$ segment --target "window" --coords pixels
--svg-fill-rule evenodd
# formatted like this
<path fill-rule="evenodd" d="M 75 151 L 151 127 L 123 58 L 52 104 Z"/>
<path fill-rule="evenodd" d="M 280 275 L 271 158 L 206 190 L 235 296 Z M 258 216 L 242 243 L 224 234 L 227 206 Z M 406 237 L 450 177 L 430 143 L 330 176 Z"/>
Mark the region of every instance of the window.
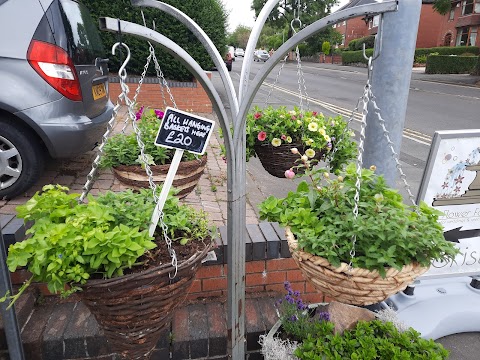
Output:
<path fill-rule="evenodd" d="M 456 41 L 456 46 L 474 46 L 476 41 L 477 33 L 477 28 L 476 28 L 463 27 L 458 29 Z"/>
<path fill-rule="evenodd" d="M 480 0 L 464 0 L 461 2 L 462 10 L 462 15 L 468 15 L 474 13 L 480 14 Z"/>
<path fill-rule="evenodd" d="M 378 27 L 379 23 L 380 17 L 381 16 L 378 15 L 374 16 L 373 21 L 373 27 Z"/>
<path fill-rule="evenodd" d="M 341 45 L 345 45 L 345 34 L 342 34 L 342 40 Z"/>
<path fill-rule="evenodd" d="M 453 7 L 450 11 L 449 18 L 449 20 L 454 20 L 455 7 L 454 9 Z"/>
<path fill-rule="evenodd" d="M 452 35 L 451 33 L 447 33 L 445 36 L 444 41 L 444 45 L 442 46 L 450 46 L 451 44 L 452 39 Z"/>
<path fill-rule="evenodd" d="M 346 26 L 346 21 L 343 21 L 343 25 Z"/>

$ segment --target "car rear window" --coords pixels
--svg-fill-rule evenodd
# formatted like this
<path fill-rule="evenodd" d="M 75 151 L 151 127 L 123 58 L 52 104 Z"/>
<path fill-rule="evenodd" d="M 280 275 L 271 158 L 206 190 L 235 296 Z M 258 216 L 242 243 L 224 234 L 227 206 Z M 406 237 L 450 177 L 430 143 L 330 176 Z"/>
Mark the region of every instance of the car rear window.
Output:
<path fill-rule="evenodd" d="M 91 16 L 87 8 L 83 5 L 74 1 L 68 0 L 60 0 L 60 10 L 64 25 L 67 38 L 68 45 L 74 64 L 94 64 L 97 57 L 105 57 L 105 51 L 100 37 L 98 28 Z"/>

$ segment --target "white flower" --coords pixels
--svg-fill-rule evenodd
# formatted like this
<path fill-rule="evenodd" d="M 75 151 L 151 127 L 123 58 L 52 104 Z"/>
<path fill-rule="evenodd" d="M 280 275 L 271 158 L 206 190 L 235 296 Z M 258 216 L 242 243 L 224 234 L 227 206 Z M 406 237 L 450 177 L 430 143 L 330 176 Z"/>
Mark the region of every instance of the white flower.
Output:
<path fill-rule="evenodd" d="M 306 155 L 302 155 L 301 158 L 302 161 L 304 162 L 308 161 L 308 156 Z"/>
<path fill-rule="evenodd" d="M 309 158 L 313 158 L 315 155 L 315 151 L 312 149 L 307 149 L 305 152 L 305 156 L 306 154 Z"/>
<path fill-rule="evenodd" d="M 296 111 L 294 110 L 292 110 L 288 112 L 290 113 L 288 114 L 292 115 L 296 115 Z"/>
<path fill-rule="evenodd" d="M 299 152 L 297 148 L 292 148 L 291 151 L 293 154 L 298 154 Z"/>
<path fill-rule="evenodd" d="M 276 147 L 280 146 L 282 142 L 281 141 L 281 140 L 277 138 L 273 138 L 271 142 L 271 144 L 275 147 Z"/>
<path fill-rule="evenodd" d="M 314 122 L 310 122 L 308 125 L 308 129 L 309 131 L 316 132 L 318 129 L 318 123 Z"/>

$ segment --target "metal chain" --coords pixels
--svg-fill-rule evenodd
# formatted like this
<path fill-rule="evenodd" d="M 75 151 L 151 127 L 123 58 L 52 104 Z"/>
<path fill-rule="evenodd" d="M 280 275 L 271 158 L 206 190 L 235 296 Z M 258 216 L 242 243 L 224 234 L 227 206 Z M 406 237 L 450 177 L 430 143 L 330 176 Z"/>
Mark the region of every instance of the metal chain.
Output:
<path fill-rule="evenodd" d="M 404 187 L 408 194 L 409 199 L 411 203 L 415 206 L 415 211 L 419 212 L 418 206 L 412 193 L 411 188 L 407 181 L 407 178 L 403 170 L 399 160 L 399 154 L 395 151 L 393 142 L 391 141 L 389 132 L 386 128 L 385 121 L 381 115 L 380 110 L 375 100 L 375 96 L 370 88 L 370 101 L 381 126 L 385 139 L 386 139 L 392 154 L 392 158 L 393 158 L 396 164 L 396 168 L 398 169 L 400 176 L 404 184 Z"/>
<path fill-rule="evenodd" d="M 280 75 L 286 63 L 288 57 L 288 53 L 287 55 L 285 55 L 283 62 L 276 76 L 274 83 L 270 88 L 265 101 L 265 107 L 269 106 L 268 105 L 268 102 L 274 89 L 278 82 L 279 78 Z"/>
<path fill-rule="evenodd" d="M 300 111 L 303 112 L 303 97 L 305 97 L 305 99 L 307 106 L 307 111 L 309 108 L 309 103 L 305 80 L 303 70 L 302 68 L 300 55 L 299 48 L 297 45 L 296 48 L 295 53 L 296 51 L 297 65 L 298 86 L 300 97 Z M 302 90 L 303 87 L 303 92 Z"/>
<path fill-rule="evenodd" d="M 178 108 L 167 81 L 164 76 L 156 57 L 154 53 L 153 59 L 154 59 L 155 68 L 157 73 L 157 77 L 159 77 L 162 81 L 162 95 L 163 93 L 163 87 L 167 89 L 167 93 L 169 94 L 170 101 L 171 101 L 175 109 L 177 109 Z M 164 103 L 166 107 L 166 102 L 164 97 Z"/>
<path fill-rule="evenodd" d="M 361 181 L 361 175 L 363 164 L 363 160 L 364 146 L 366 126 L 367 126 L 366 120 L 368 112 L 368 105 L 370 100 L 371 88 L 371 83 L 370 72 L 365 86 L 363 95 L 361 99 L 362 105 L 362 117 L 361 124 L 360 139 L 358 147 L 359 151 L 357 160 L 357 164 L 356 173 L 357 177 L 355 185 L 354 207 L 353 209 L 354 221 L 356 221 L 358 217 L 360 195 Z M 356 250 L 356 244 L 357 238 L 355 233 L 352 238 L 352 247 L 350 251 L 350 257 L 349 268 L 352 268 L 353 259 L 355 258 Z M 372 60 L 370 57 L 369 64 L 371 68 Z"/>
<path fill-rule="evenodd" d="M 151 169 L 148 163 L 148 159 L 145 153 L 145 145 L 142 140 L 142 136 L 141 131 L 137 124 L 134 109 L 135 103 L 129 99 L 127 95 L 125 95 L 125 102 L 128 108 L 128 114 L 131 121 L 132 127 L 136 135 L 137 142 L 140 149 L 140 158 L 142 162 L 149 180 L 149 183 L 155 203 L 158 203 L 157 186 L 154 181 Z M 169 274 L 170 279 L 172 279 L 176 276 L 178 269 L 178 263 L 176 253 L 172 246 L 172 241 L 168 235 L 168 227 L 163 220 L 164 213 L 160 213 L 160 223 L 169 254 L 172 260 L 171 263 L 175 270 L 174 275 Z M 125 82 L 126 76 L 120 78 L 120 82 L 123 92 L 128 95 L 128 87 Z"/>

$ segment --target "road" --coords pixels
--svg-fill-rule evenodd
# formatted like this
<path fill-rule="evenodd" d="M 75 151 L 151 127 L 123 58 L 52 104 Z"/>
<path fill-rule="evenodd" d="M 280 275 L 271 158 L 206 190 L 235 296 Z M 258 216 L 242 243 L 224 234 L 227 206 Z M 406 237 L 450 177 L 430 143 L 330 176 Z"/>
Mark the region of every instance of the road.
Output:
<path fill-rule="evenodd" d="M 465 129 L 480 129 L 480 88 L 430 81 L 423 75 L 413 72 L 400 157 L 400 161 L 415 195 L 418 190 L 426 163 L 432 137 L 436 130 Z M 331 66 L 308 63 L 302 63 L 311 109 L 333 116 L 340 114 L 346 116 L 350 114 L 362 92 L 367 77 L 365 68 Z M 251 159 L 247 166 L 247 199 L 254 207 L 269 195 L 282 196 L 296 187 L 295 181 L 275 178 L 268 174 L 257 159 Z M 437 340 L 450 350 L 450 360 L 476 360 L 480 351 L 480 333 L 472 333 L 453 334 Z M 299 104 L 298 83 L 295 64 L 290 63 L 285 65 L 279 78 L 278 85 L 272 93 L 269 104 L 292 107 Z M 258 92 L 253 105 L 264 106 L 270 85 L 274 83 L 280 65 L 277 65 Z M 231 76 L 237 91 L 239 82 L 242 59 L 238 58 L 233 64 Z M 211 79 L 226 105 L 226 96 L 218 73 L 214 72 Z M 264 64 L 252 63 L 252 76 Z M 397 187 L 405 197 L 406 193 L 402 188 L 402 183 L 398 180 Z M 358 131 L 360 125 L 356 120 L 351 128 Z"/>
<path fill-rule="evenodd" d="M 410 184 L 416 195 L 426 163 L 432 137 L 436 130 L 463 129 L 479 129 L 480 97 L 480 88 L 453 84 L 448 84 L 425 80 L 425 75 L 421 76 L 414 72 L 412 78 L 400 158 Z M 362 93 L 367 77 L 367 72 L 365 68 L 326 65 L 303 62 L 302 67 L 304 74 L 310 109 L 334 116 L 338 114 L 348 117 Z M 296 63 L 287 63 L 283 68 L 268 103 L 273 106 L 285 105 L 289 107 L 298 106 L 300 101 Z M 260 163 L 255 159 L 249 162 L 247 169 L 256 182 L 261 198 L 271 194 L 281 196 L 289 190 L 293 189 L 295 185 L 288 181 L 271 177 L 263 169 Z M 281 66 L 277 64 L 260 89 L 252 105 L 264 106 L 268 94 Z M 230 74 L 237 91 L 243 59 L 237 57 Z M 218 73 L 214 72 L 212 78 L 214 85 L 226 104 L 226 97 Z M 251 73 L 251 80 L 263 64 L 253 62 Z M 356 115 L 351 127 L 357 131 L 361 128 Z M 397 187 L 405 195 L 400 181 Z M 388 112 L 383 112 L 385 118 Z M 304 105 L 307 99 L 303 99 Z"/>

